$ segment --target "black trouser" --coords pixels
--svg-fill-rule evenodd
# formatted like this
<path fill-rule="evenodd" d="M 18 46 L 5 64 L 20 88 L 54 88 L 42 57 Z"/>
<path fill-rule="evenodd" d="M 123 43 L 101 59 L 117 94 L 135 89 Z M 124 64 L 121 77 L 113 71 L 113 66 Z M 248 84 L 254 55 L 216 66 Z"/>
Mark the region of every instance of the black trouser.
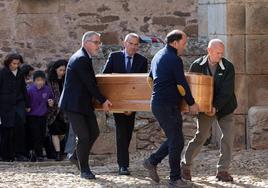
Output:
<path fill-rule="evenodd" d="M 161 128 L 163 129 L 167 138 L 167 139 L 160 147 L 156 152 L 151 155 L 149 159 L 151 163 L 151 164 L 156 165 L 162 161 L 168 154 L 169 156 L 169 163 L 171 171 L 170 172 L 170 179 L 174 181 L 175 181 L 181 178 L 180 162 L 181 160 L 181 153 L 183 149 L 184 145 L 184 139 L 182 129 L 182 120 L 181 113 L 177 105 L 154 105 L 153 103 L 152 107 L 152 111 L 159 123 Z"/>
<path fill-rule="evenodd" d="M 121 113 L 114 113 L 114 117 L 116 126 L 116 135 L 117 155 L 117 160 L 119 167 L 129 167 L 129 147 L 131 140 L 134 127 L 135 117 L 135 113 L 133 113 L 130 115 L 129 116 Z"/>
<path fill-rule="evenodd" d="M 1 127 L 0 132 L 1 136 L 1 140 L 0 147 L 1 152 L 0 152 L 2 156 L 3 160 L 14 160 L 14 127 Z"/>
<path fill-rule="evenodd" d="M 67 115 L 72 127 L 75 134 L 78 138 L 78 141 L 76 149 L 74 153 L 76 152 L 80 167 L 81 171 L 81 172 L 85 172 L 89 170 L 90 170 L 88 162 L 89 160 L 89 154 L 92 147 L 94 143 L 98 137 L 100 132 L 94 112 L 88 115 L 84 115 L 80 113 L 71 112 L 67 112 Z"/>
<path fill-rule="evenodd" d="M 27 125 L 29 129 L 30 145 L 30 149 L 34 150 L 37 156 L 39 157 L 43 157 L 43 152 L 42 148 L 43 148 L 44 139 L 46 131 L 46 117 L 44 116 L 28 116 L 27 119 Z"/>
<path fill-rule="evenodd" d="M 15 154 L 20 154 L 25 156 L 26 154 L 26 130 L 24 121 L 21 121 L 19 118 L 17 122 L 16 120 L 16 125 L 14 129 L 15 146 Z"/>

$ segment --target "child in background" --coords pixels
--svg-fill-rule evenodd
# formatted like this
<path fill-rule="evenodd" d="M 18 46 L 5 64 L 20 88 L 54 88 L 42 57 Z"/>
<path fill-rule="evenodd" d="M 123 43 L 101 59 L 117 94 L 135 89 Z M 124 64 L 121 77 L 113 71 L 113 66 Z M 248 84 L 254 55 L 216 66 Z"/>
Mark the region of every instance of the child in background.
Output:
<path fill-rule="evenodd" d="M 43 141 L 46 131 L 46 116 L 48 111 L 48 107 L 53 107 L 54 103 L 53 96 L 52 92 L 49 86 L 45 85 L 46 81 L 46 77 L 44 72 L 39 70 L 40 71 L 35 71 L 33 75 L 33 84 L 29 86 L 28 90 L 28 94 L 30 99 L 30 111 L 27 115 L 27 120 L 29 131 L 29 137 L 31 145 L 30 148 L 32 149 L 30 152 L 30 160 L 34 162 L 37 158 L 37 161 L 43 161 L 44 157 L 43 156 Z"/>
<path fill-rule="evenodd" d="M 32 76 L 34 71 L 34 67 L 32 67 L 32 66 L 28 64 L 25 64 L 21 66 L 21 74 L 24 76 L 27 87 L 28 86 L 31 84 L 32 84 Z"/>

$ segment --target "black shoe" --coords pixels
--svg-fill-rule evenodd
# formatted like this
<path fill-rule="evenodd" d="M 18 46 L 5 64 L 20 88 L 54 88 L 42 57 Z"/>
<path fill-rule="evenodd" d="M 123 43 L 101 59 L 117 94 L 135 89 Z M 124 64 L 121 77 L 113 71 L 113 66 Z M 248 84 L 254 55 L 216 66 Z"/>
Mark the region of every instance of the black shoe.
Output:
<path fill-rule="evenodd" d="M 96 179 L 95 175 L 89 170 L 90 171 L 85 172 L 81 172 L 81 173 L 80 177 L 84 179 Z"/>
<path fill-rule="evenodd" d="M 56 161 L 62 161 L 61 154 L 60 152 L 56 152 L 55 162 Z"/>
<path fill-rule="evenodd" d="M 75 165 L 78 169 L 79 171 L 80 169 L 79 164 L 77 159 L 73 154 L 69 159 L 70 162 Z"/>
<path fill-rule="evenodd" d="M 120 167 L 119 170 L 119 175 L 130 175 L 130 173 L 127 167 Z"/>
<path fill-rule="evenodd" d="M 144 168 L 146 168 L 148 170 L 150 178 L 156 182 L 159 183 L 160 181 L 160 179 L 157 172 L 157 168 L 156 166 L 151 164 L 149 160 L 150 159 L 146 159 L 143 164 Z"/>

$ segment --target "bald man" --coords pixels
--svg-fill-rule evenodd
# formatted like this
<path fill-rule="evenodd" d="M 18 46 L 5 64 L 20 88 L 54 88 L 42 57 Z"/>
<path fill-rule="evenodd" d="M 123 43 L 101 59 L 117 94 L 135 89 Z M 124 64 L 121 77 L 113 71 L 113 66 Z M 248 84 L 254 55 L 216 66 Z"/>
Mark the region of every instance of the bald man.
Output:
<path fill-rule="evenodd" d="M 220 151 L 220 158 L 217 165 L 217 173 L 216 178 L 221 181 L 233 181 L 233 178 L 228 171 L 231 160 L 234 136 L 234 122 L 233 113 L 237 106 L 237 100 L 234 92 L 235 78 L 235 72 L 233 64 L 223 57 L 224 53 L 224 43 L 218 39 L 214 39 L 209 42 L 207 50 L 208 54 L 196 60 L 191 66 L 189 72 L 201 73 L 207 75 L 213 76 L 214 80 L 213 110 L 209 113 L 199 113 L 198 118 L 197 129 L 195 137 L 189 142 L 182 162 L 182 177 L 187 180 L 191 180 L 191 168 L 193 160 L 200 151 L 207 138 L 210 136 L 210 130 L 213 122 L 216 120 L 221 129 L 222 133 Z"/>

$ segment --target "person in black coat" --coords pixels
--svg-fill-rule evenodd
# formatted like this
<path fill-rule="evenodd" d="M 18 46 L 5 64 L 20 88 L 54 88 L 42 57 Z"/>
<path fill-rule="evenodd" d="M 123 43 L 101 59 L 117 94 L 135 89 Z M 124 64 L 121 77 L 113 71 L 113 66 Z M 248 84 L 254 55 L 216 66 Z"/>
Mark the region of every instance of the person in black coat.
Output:
<path fill-rule="evenodd" d="M 13 161 L 15 156 L 15 150 L 19 153 L 25 152 L 25 131 L 24 127 L 25 119 L 25 110 L 29 111 L 29 100 L 27 94 L 26 85 L 24 77 L 21 73 L 19 67 L 23 62 L 21 55 L 13 53 L 13 54 L 8 54 L 4 61 L 4 67 L 0 71 L 0 130 L 1 138 L 0 149 L 1 155 L 4 161 Z"/>
<path fill-rule="evenodd" d="M 125 37 L 124 44 L 124 51 L 114 52 L 110 54 L 103 71 L 103 73 L 146 73 L 148 68 L 147 59 L 143 56 L 138 53 L 137 52 L 139 48 L 139 43 L 140 39 L 138 35 L 134 33 L 130 33 Z M 117 155 L 117 160 L 119 167 L 119 175 L 131 175 L 128 169 L 129 165 L 129 151 L 128 151 L 131 140 L 134 127 L 135 117 L 135 112 L 126 112 L 124 113 L 113 113 L 114 117 L 116 126 L 116 133 Z"/>
<path fill-rule="evenodd" d="M 95 179 L 95 175 L 91 171 L 88 163 L 90 151 L 95 141 L 99 135 L 99 129 L 93 107 L 92 102 L 93 97 L 101 103 L 104 111 L 108 111 L 112 103 L 104 97 L 100 92 L 97 86 L 94 70 L 92 64 L 92 56 L 98 54 L 98 51 L 101 44 L 100 39 L 100 34 L 93 31 L 89 31 L 84 34 L 82 40 L 82 48 L 72 55 L 68 63 L 64 86 L 59 102 L 59 106 L 62 110 L 66 111 L 68 119 L 74 131 L 78 138 L 77 148 L 70 160 L 77 164 L 76 155 L 77 153 L 78 163 L 81 173 L 81 178 L 90 179 Z"/>

